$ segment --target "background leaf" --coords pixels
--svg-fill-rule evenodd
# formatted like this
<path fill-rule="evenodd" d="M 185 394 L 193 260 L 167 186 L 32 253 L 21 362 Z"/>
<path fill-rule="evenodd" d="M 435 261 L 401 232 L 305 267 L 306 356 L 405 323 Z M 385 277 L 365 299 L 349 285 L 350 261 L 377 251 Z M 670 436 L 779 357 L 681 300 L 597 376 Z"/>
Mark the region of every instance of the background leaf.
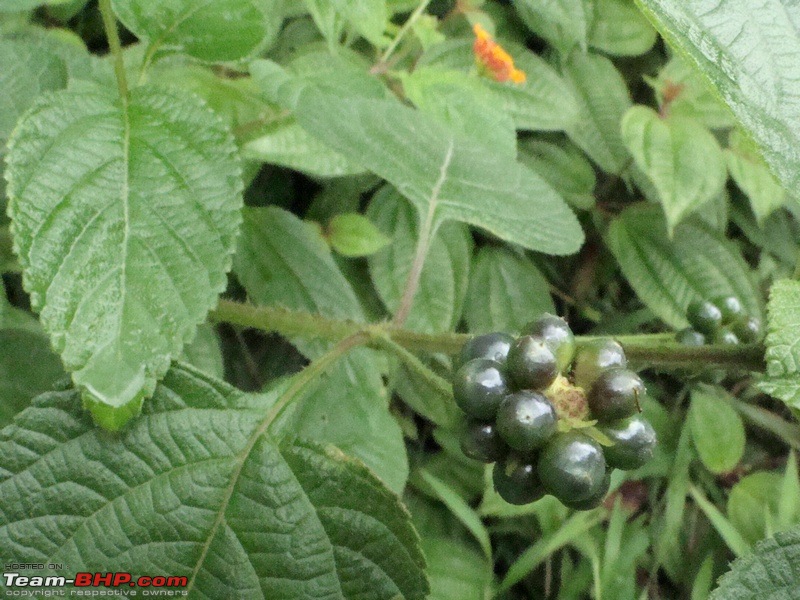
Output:
<path fill-rule="evenodd" d="M 689 221 L 678 226 L 671 241 L 667 235 L 666 222 L 659 208 L 651 206 L 637 206 L 626 209 L 612 222 L 607 234 L 607 244 L 639 298 L 660 318 L 675 329 L 686 327 L 688 323 L 685 316 L 688 305 L 695 299 L 710 299 L 718 296 L 733 295 L 739 298 L 750 315 L 760 317 L 762 313 L 761 302 L 746 264 L 735 246 L 701 223 Z"/>
<path fill-rule="evenodd" d="M 327 228 L 327 235 L 331 247 L 343 256 L 354 257 L 368 256 L 373 254 L 386 246 L 391 240 L 382 233 L 365 217 L 356 213 L 346 213 L 335 215 L 329 222 Z"/>
<path fill-rule="evenodd" d="M 765 357 L 767 366 L 765 379 L 758 384 L 762 390 L 796 408 L 800 408 L 800 344 L 800 321 L 797 316 L 800 309 L 800 282 L 792 280 L 781 280 L 774 283 L 770 291 L 770 298 L 768 306 L 768 320 L 766 344 L 767 348 Z"/>
<path fill-rule="evenodd" d="M 40 99 L 17 128 L 10 144 L 7 175 L 15 246 L 34 310 L 41 311 L 41 321 L 74 381 L 81 386 L 95 418 L 106 427 L 118 428 L 136 412 L 188 340 L 224 288 L 240 220 L 242 177 L 230 134 L 211 111 L 190 95 L 142 86 L 133 91 L 127 110 L 113 95 L 94 87 L 60 92 Z"/>
<path fill-rule="evenodd" d="M 93 427 L 80 409 L 80 398 L 72 391 L 42 396 L 0 434 L 0 449 L 4 458 L 0 479 L 4 509 L 0 517 L 0 543 L 7 554 L 25 562 L 54 562 L 68 565 L 69 572 L 107 570 L 189 577 L 188 593 L 194 597 L 301 598 L 320 593 L 338 599 L 369 592 L 380 598 L 423 599 L 428 591 L 417 537 L 399 500 L 359 463 L 337 449 L 303 441 L 279 442 L 265 432 L 265 414 L 275 397 L 249 397 L 223 383 L 182 367 L 172 369 L 139 419 L 121 435 L 113 438 Z"/>
<path fill-rule="evenodd" d="M 691 400 L 691 407 L 688 414 L 688 423 L 691 428 L 694 445 L 701 461 L 712 472 L 718 474 L 730 471 L 740 462 L 745 450 L 745 431 L 741 417 L 720 395 L 726 392 L 706 387 L 692 389 Z"/>
<path fill-rule="evenodd" d="M 294 109 L 297 119 L 307 130 L 351 160 L 366 167 L 392 184 L 415 205 L 421 215 L 430 215 L 434 228 L 445 221 L 456 220 L 479 226 L 508 241 L 552 254 L 566 254 L 576 251 L 582 242 L 583 236 L 576 219 L 555 191 L 533 172 L 477 143 L 447 130 L 436 120 L 395 101 L 337 97 L 291 78 L 273 62 L 257 61 L 250 67 L 254 77 L 268 95 L 286 102 L 295 101 Z"/>
<path fill-rule="evenodd" d="M 249 56 L 272 41 L 277 34 L 284 17 L 278 0 L 164 0 L 154 3 L 147 0 L 112 0 L 113 9 L 120 21 L 138 37 L 146 39 L 152 48 L 177 49 L 205 61 L 231 61 Z"/>
<path fill-rule="evenodd" d="M 465 319 L 471 333 L 486 333 L 494 331 L 501 331 L 517 333 L 528 323 L 546 312 L 554 313 L 555 309 L 549 290 L 549 284 L 533 263 L 525 256 L 503 248 L 484 246 L 477 253 L 470 278 L 470 285 L 465 308 Z"/>

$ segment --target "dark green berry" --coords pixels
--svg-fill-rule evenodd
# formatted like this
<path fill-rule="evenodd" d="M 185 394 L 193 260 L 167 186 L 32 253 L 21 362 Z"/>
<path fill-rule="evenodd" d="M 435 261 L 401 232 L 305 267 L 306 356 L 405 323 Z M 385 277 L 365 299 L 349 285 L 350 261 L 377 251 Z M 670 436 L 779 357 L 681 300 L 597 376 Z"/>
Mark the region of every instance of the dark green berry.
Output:
<path fill-rule="evenodd" d="M 707 335 L 712 335 L 718 330 L 722 323 L 722 312 L 717 306 L 710 302 L 701 300 L 693 302 L 689 305 L 687 312 L 687 318 L 690 324 L 697 330 Z"/>
<path fill-rule="evenodd" d="M 626 369 L 615 367 L 603 372 L 594 383 L 587 398 L 590 410 L 593 416 L 602 421 L 611 421 L 629 417 L 639 411 L 639 402 L 645 391 L 644 384 L 637 374 Z"/>
<path fill-rule="evenodd" d="M 563 501 L 570 502 L 579 502 L 587 499 L 597 492 L 606 475 L 606 464 L 602 449 L 595 440 L 576 430 L 555 435 L 541 452 L 537 465 L 537 470 L 545 490 Z"/>
<path fill-rule="evenodd" d="M 522 335 L 528 335 L 543 338 L 550 348 L 556 358 L 558 371 L 565 372 L 571 363 L 575 352 L 575 342 L 574 335 L 566 321 L 562 318 L 545 312 L 540 318 L 526 325 L 522 331 Z"/>
<path fill-rule="evenodd" d="M 491 360 L 478 358 L 468 362 L 459 369 L 454 376 L 453 387 L 454 398 L 459 407 L 469 416 L 475 419 L 484 420 L 493 419 L 501 402 L 508 392 L 507 383 L 500 364 Z"/>
<path fill-rule="evenodd" d="M 712 302 L 720 311 L 721 315 L 721 321 L 722 325 L 729 325 L 737 321 L 746 316 L 745 311 L 739 299 L 734 296 L 724 296 L 713 299 Z"/>
<path fill-rule="evenodd" d="M 687 346 L 702 346 L 706 344 L 706 336 L 698 331 L 691 328 L 685 328 L 677 333 L 675 338 L 677 342 Z"/>
<path fill-rule="evenodd" d="M 508 448 L 506 444 L 500 437 L 494 424 L 480 421 L 470 421 L 464 427 L 461 437 L 461 449 L 465 456 L 486 463 L 491 463 L 501 459 L 507 454 Z"/>
<path fill-rule="evenodd" d="M 755 317 L 747 317 L 735 323 L 732 327 L 733 333 L 744 343 L 755 343 L 761 340 L 763 333 L 761 321 Z"/>
<path fill-rule="evenodd" d="M 553 406 L 547 398 L 538 392 L 526 391 L 520 391 L 506 397 L 501 403 L 497 413 L 496 424 L 499 435 L 510 447 L 523 452 L 530 452 L 541 446 L 556 432 L 557 418 L 556 412 Z"/>
<path fill-rule="evenodd" d="M 536 465 L 528 458 L 512 453 L 494 465 L 492 475 L 494 487 L 498 494 L 508 503 L 519 505 L 529 504 L 545 496 L 545 491 L 539 478 Z"/>
<path fill-rule="evenodd" d="M 605 457 L 609 466 L 625 470 L 635 469 L 641 467 L 651 459 L 656 445 L 656 434 L 649 422 L 640 414 L 629 418 L 599 426 L 599 430 L 613 441 L 615 445 L 604 448 Z"/>
<path fill-rule="evenodd" d="M 459 355 L 457 363 L 457 368 L 476 358 L 482 358 L 492 360 L 501 364 L 505 363 L 510 346 L 514 342 L 514 338 L 510 334 L 499 332 L 475 336 L 465 343 Z"/>
<path fill-rule="evenodd" d="M 583 511 L 591 510 L 601 505 L 607 494 L 610 487 L 610 476 L 611 470 L 609 469 L 606 474 L 597 487 L 586 499 L 578 501 L 561 500 L 562 503 L 569 508 L 576 510 Z"/>
<path fill-rule="evenodd" d="M 588 391 L 602 372 L 612 367 L 625 367 L 628 363 L 622 346 L 611 338 L 605 338 L 587 343 L 578 349 L 574 360 L 573 379 L 575 385 Z"/>
<path fill-rule="evenodd" d="M 733 331 L 726 327 L 719 329 L 713 336 L 713 341 L 715 344 L 728 345 L 738 345 L 740 341 L 737 335 Z"/>
<path fill-rule="evenodd" d="M 528 335 L 518 338 L 510 348 L 506 364 L 506 370 L 515 389 L 532 389 L 539 390 L 546 389 L 554 380 L 558 374 L 558 368 L 556 359 L 549 345 L 541 337 Z"/>

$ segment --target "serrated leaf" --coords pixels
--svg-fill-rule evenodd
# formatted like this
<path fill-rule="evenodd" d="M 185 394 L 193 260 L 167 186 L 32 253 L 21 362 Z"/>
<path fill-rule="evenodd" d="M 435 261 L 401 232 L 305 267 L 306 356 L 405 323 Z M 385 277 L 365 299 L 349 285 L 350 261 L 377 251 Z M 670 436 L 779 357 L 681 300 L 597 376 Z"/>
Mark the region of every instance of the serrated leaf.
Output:
<path fill-rule="evenodd" d="M 785 204 L 787 200 L 787 195 L 763 161 L 757 148 L 738 130 L 734 130 L 729 137 L 729 148 L 725 152 L 727 166 L 731 176 L 738 186 L 748 197 L 751 207 L 759 225 L 773 212 Z"/>
<path fill-rule="evenodd" d="M 584 0 L 584 3 L 594 8 L 588 38 L 589 45 L 609 54 L 625 56 L 635 56 L 643 54 L 652 48 L 657 38 L 657 33 L 631 0 L 602 0 L 598 2 Z"/>
<path fill-rule="evenodd" d="M 98 422 L 109 428 L 119 428 L 134 414 L 202 321 L 225 285 L 241 217 L 241 172 L 230 133 L 207 107 L 193 96 L 145 86 L 133 90 L 127 107 L 105 90 L 88 86 L 43 97 L 19 124 L 10 143 L 7 176 L 15 245 L 33 308 L 40 312 L 44 327 Z"/>
<path fill-rule="evenodd" d="M 800 526 L 787 531 L 778 533 L 773 537 L 759 543 L 751 553 L 738 559 L 732 563 L 731 570 L 720 579 L 720 586 L 710 594 L 709 600 L 778 600 L 792 597 L 800 585 L 800 579 L 796 567 L 800 560 Z"/>
<path fill-rule="evenodd" d="M 765 359 L 767 364 L 766 377 L 758 385 L 765 392 L 784 401 L 790 406 L 800 409 L 800 343 L 800 282 L 792 280 L 779 280 L 772 285 L 768 307 L 768 316 Z"/>
<path fill-rule="evenodd" d="M 192 598 L 304 598 L 318 595 L 341 600 L 369 592 L 372 598 L 422 600 L 428 592 L 417 536 L 401 503 L 363 465 L 334 448 L 300 440 L 283 442 L 272 436 L 270 409 L 277 397 L 247 395 L 189 368 L 178 366 L 171 370 L 138 420 L 122 434 L 112 437 L 94 428 L 81 410 L 79 396 L 71 391 L 41 396 L 0 434 L 0 452 L 4 458 L 0 473 L 0 545 L 6 555 L 24 562 L 63 563 L 69 577 L 77 571 L 129 571 L 135 574 L 186 576 L 188 594 Z"/>
<path fill-rule="evenodd" d="M 679 117 L 664 118 L 649 107 L 637 105 L 627 111 L 621 122 L 622 137 L 637 164 L 652 181 L 665 212 L 671 234 L 679 222 L 687 215 L 722 192 L 727 176 L 722 150 L 713 135 L 697 122 Z"/>
<path fill-rule="evenodd" d="M 493 105 L 497 112 L 510 114 L 519 130 L 564 130 L 578 118 L 578 102 L 569 86 L 555 70 L 540 57 L 521 45 L 503 40 L 498 40 L 512 57 L 517 67 L 526 73 L 526 81 L 520 84 L 510 84 L 483 78 L 479 80 L 483 87 L 491 92 L 494 98 Z M 420 58 L 418 68 L 431 67 L 443 69 L 458 69 L 465 74 L 474 72 L 474 59 L 471 39 L 453 39 L 438 45 Z"/>
<path fill-rule="evenodd" d="M 514 0 L 513 4 L 523 21 L 532 31 L 546 40 L 564 55 L 576 47 L 586 50 L 590 25 L 593 17 L 591 7 L 585 0 L 556 0 L 545 2 L 538 0 Z"/>
<path fill-rule="evenodd" d="M 273 62 L 255 61 L 250 70 L 267 95 L 293 109 L 298 122 L 312 134 L 354 162 L 363 165 L 392 184 L 415 205 L 424 221 L 430 221 L 432 231 L 446 221 L 457 220 L 481 227 L 505 240 L 551 254 L 567 254 L 576 251 L 582 242 L 583 234 L 575 217 L 555 191 L 533 172 L 472 140 L 449 131 L 437 121 L 394 100 L 376 100 L 359 97 L 341 98 L 293 77 Z"/>
<path fill-rule="evenodd" d="M 668 237 L 665 219 L 659 207 L 639 205 L 626 209 L 611 223 L 606 238 L 607 244 L 622 269 L 624 275 L 642 301 L 660 318 L 672 327 L 679 329 L 687 326 L 686 309 L 693 300 L 729 295 L 738 297 L 751 315 L 760 318 L 762 314 L 760 295 L 754 285 L 750 272 L 737 247 L 703 223 L 688 220 L 677 227 L 672 238 Z"/>
<path fill-rule="evenodd" d="M 691 429 L 694 445 L 701 461 L 712 473 L 719 474 L 732 470 L 740 461 L 744 453 L 746 439 L 744 425 L 740 416 L 720 395 L 726 392 L 705 387 L 699 387 L 692 390 L 691 397 L 691 405 L 688 415 L 688 423 Z"/>
<path fill-rule="evenodd" d="M 331 318 L 364 321 L 364 314 L 352 288 L 335 263 L 326 243 L 312 225 L 305 223 L 291 213 L 275 207 L 246 209 L 242 234 L 235 260 L 235 272 L 247 291 L 251 300 L 260 305 L 282 306 L 294 310 L 302 310 Z M 319 383 L 314 392 L 301 405 L 302 420 L 296 427 L 313 439 L 333 443 L 364 460 L 379 476 L 396 490 L 402 489 L 408 470 L 407 457 L 400 428 L 389 413 L 386 393 L 375 358 L 372 354 L 354 353 L 339 362 Z M 314 357 L 325 351 L 331 344 L 293 337 L 292 341 L 305 356 Z"/>
<path fill-rule="evenodd" d="M 596 180 L 594 169 L 585 156 L 578 148 L 566 140 L 562 144 L 551 143 L 531 138 L 520 143 L 520 161 L 535 171 L 551 184 L 565 199 L 573 208 L 587 210 L 593 207 L 595 203 L 594 191 Z"/>
<path fill-rule="evenodd" d="M 333 249 L 343 256 L 352 257 L 360 257 L 372 255 L 389 244 L 391 240 L 385 235 L 368 219 L 362 215 L 355 213 L 336 214 L 328 223 L 327 232 L 329 242 Z"/>
<path fill-rule="evenodd" d="M 474 260 L 464 313 L 465 319 L 471 333 L 486 333 L 494 331 L 519 332 L 526 324 L 546 312 L 554 313 L 555 309 L 550 295 L 548 282 L 533 263 L 525 256 L 505 248 L 484 246 L 478 252 Z"/>
<path fill-rule="evenodd" d="M 564 75 L 579 103 L 579 111 L 577 119 L 566 131 L 572 140 L 596 163 L 606 172 L 618 174 L 628 166 L 630 158 L 620 132 L 620 123 L 625 113 L 631 105 L 631 101 L 627 86 L 622 76 L 611 61 L 600 55 L 576 53 L 572 54 L 563 67 Z"/>
<path fill-rule="evenodd" d="M 51 350 L 46 336 L 27 329 L 12 329 L 2 328 L 0 332 L 0 428 L 10 423 L 14 415 L 26 407 L 35 396 L 52 389 L 53 384 L 66 377 L 59 359 Z"/>
<path fill-rule="evenodd" d="M 414 298 L 406 324 L 412 330 L 427 332 L 449 331 L 459 321 L 467 290 L 472 243 L 469 233 L 463 225 L 456 223 L 448 223 L 441 227 L 433 239 L 422 270 L 418 290 Z M 387 186 L 374 195 L 366 214 L 379 229 L 392 240 L 389 246 L 369 257 L 370 275 L 383 302 L 391 313 L 397 310 L 402 297 L 404 285 L 410 269 L 419 235 L 416 217 L 413 206 L 394 189 Z"/>
<path fill-rule="evenodd" d="M 800 71 L 794 58 L 800 52 L 799 15 L 793 0 L 764 0 L 756 4 L 734 0 L 721 0 L 712 6 L 702 0 L 637 0 L 638 4 L 668 42 L 703 72 L 745 128 L 764 151 L 764 157 L 786 190 L 796 190 L 800 182 L 800 107 L 792 100 L 800 94 Z"/>
<path fill-rule="evenodd" d="M 278 33 L 283 17 L 279 0 L 163 0 L 156 2 L 145 0 L 112 0 L 113 10 L 121 22 L 138 37 L 147 40 L 152 48 L 177 49 L 202 60 L 212 62 L 237 60 L 251 55 L 271 42 Z"/>

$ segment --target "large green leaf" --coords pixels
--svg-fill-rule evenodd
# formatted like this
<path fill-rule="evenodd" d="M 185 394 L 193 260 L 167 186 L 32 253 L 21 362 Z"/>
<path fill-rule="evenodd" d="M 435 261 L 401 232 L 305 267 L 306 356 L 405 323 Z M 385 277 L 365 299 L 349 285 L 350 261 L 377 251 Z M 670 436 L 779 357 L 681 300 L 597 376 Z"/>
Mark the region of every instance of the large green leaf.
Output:
<path fill-rule="evenodd" d="M 720 586 L 710 595 L 710 600 L 781 600 L 795 597 L 800 584 L 800 575 L 797 570 L 797 566 L 800 562 L 800 526 L 785 532 L 780 532 L 758 544 L 752 553 L 736 560 L 731 566 L 731 570 L 720 579 Z"/>
<path fill-rule="evenodd" d="M 472 240 L 464 225 L 449 222 L 439 229 L 430 247 L 406 324 L 411 329 L 426 332 L 448 331 L 457 325 L 466 294 L 469 274 L 469 260 L 472 250 Z M 389 246 L 369 258 L 370 275 L 380 296 L 391 313 L 397 310 L 401 299 L 404 285 L 410 269 L 419 235 L 413 207 L 391 187 L 387 186 L 374 195 L 366 214 L 392 241 Z"/>
<path fill-rule="evenodd" d="M 27 563 L 62 563 L 70 575 L 78 571 L 132 571 L 135 575 L 187 576 L 190 598 L 246 598 L 271 600 L 319 597 L 344 600 L 366 594 L 375 599 L 423 599 L 427 593 L 423 558 L 407 512 L 394 494 L 384 487 L 363 465 L 334 448 L 300 440 L 286 441 L 276 438 L 270 410 L 277 396 L 249 396 L 185 366 L 171 369 L 138 420 L 122 434 L 113 437 L 93 427 L 81 411 L 79 395 L 69 391 L 41 396 L 0 434 L 0 544 L 4 559 Z"/>
<path fill-rule="evenodd" d="M 629 165 L 630 157 L 622 138 L 619 125 L 625 113 L 631 105 L 631 98 L 626 84 L 621 74 L 610 60 L 602 56 L 575 52 L 564 65 L 564 77 L 571 86 L 573 96 L 579 99 L 579 111 L 578 118 L 567 130 L 568 135 L 587 155 L 605 171 L 611 173 L 620 173 Z"/>
<path fill-rule="evenodd" d="M 235 263 L 235 271 L 255 303 L 311 312 L 333 318 L 364 321 L 364 314 L 352 288 L 335 263 L 325 242 L 315 229 L 292 214 L 275 207 L 245 209 L 245 220 Z M 365 351 L 346 356 L 324 376 L 301 406 L 302 417 L 297 425 L 298 431 L 312 439 L 332 443 L 363 460 L 394 490 L 401 491 L 408 473 L 407 457 L 401 430 L 388 411 L 388 399 L 378 362 L 373 354 Z M 318 356 L 330 344 L 299 339 L 291 340 L 307 356 Z"/>
<path fill-rule="evenodd" d="M 203 320 L 225 285 L 241 217 L 241 172 L 231 135 L 216 116 L 194 96 L 145 86 L 134 90 L 127 106 L 106 90 L 85 86 L 41 98 L 21 122 L 9 145 L 7 177 L 15 246 L 34 309 L 41 312 L 42 324 L 98 421 L 109 428 L 120 428 L 138 409 Z"/>
<path fill-rule="evenodd" d="M 794 408 L 800 408 L 800 318 L 800 282 L 792 280 L 781 280 L 772 285 L 768 307 L 768 327 L 766 359 L 767 365 L 766 378 L 758 384 L 765 392 L 782 400 Z"/>
<path fill-rule="evenodd" d="M 284 15 L 280 7 L 280 0 L 162 0 L 155 2 L 148 0 L 112 0 L 113 9 L 122 23 L 140 38 L 145 38 L 153 48 L 178 49 L 204 61 L 232 61 L 251 55 L 277 36 Z"/>
<path fill-rule="evenodd" d="M 688 423 L 691 428 L 692 438 L 700 460 L 711 471 L 718 474 L 730 471 L 740 462 L 745 449 L 745 434 L 744 425 L 740 416 L 723 398 L 724 391 L 706 387 L 700 387 L 692 391 L 690 409 L 688 413 Z"/>
<path fill-rule="evenodd" d="M 638 105 L 628 110 L 621 122 L 622 136 L 636 163 L 650 179 L 657 191 L 659 199 L 664 209 L 671 232 L 684 217 L 721 193 L 727 178 L 727 172 L 722 151 L 715 137 L 697 121 L 679 117 L 663 117 L 649 107 Z"/>
<path fill-rule="evenodd" d="M 457 220 L 481 227 L 503 239 L 551 254 L 568 254 L 576 251 L 582 242 L 583 235 L 577 220 L 557 193 L 535 173 L 474 140 L 451 131 L 435 119 L 393 100 L 376 100 L 357 96 L 345 97 L 325 92 L 319 87 L 292 76 L 273 62 L 257 61 L 250 67 L 254 77 L 269 97 L 293 109 L 298 122 L 311 133 L 355 163 L 363 165 L 392 184 L 416 206 L 423 222 L 429 223 L 433 231 L 443 222 Z"/>
<path fill-rule="evenodd" d="M 465 318 L 471 333 L 485 333 L 493 331 L 519 332 L 525 325 L 545 312 L 555 313 L 555 309 L 549 291 L 549 284 L 533 263 L 527 257 L 504 248 L 486 246 L 480 249 L 475 259 L 465 306 Z"/>
<path fill-rule="evenodd" d="M 754 139 L 763 149 L 765 158 L 787 190 L 796 190 L 800 184 L 800 105 L 794 100 L 800 93 L 800 70 L 796 58 L 800 51 L 800 15 L 794 0 L 759 0 L 755 2 L 743 2 L 739 0 L 720 0 L 711 4 L 704 0 L 636 0 L 668 42 L 703 72 Z"/>
<path fill-rule="evenodd" d="M 606 238 L 608 246 L 620 265 L 625 276 L 640 298 L 659 317 L 672 327 L 678 328 L 687 327 L 686 309 L 693 300 L 729 295 L 738 297 L 751 315 L 760 317 L 762 313 L 761 302 L 747 265 L 736 247 L 706 225 L 695 221 L 687 221 L 676 228 L 672 239 L 668 238 L 666 221 L 657 206 L 635 206 L 623 211 L 611 225 Z"/>

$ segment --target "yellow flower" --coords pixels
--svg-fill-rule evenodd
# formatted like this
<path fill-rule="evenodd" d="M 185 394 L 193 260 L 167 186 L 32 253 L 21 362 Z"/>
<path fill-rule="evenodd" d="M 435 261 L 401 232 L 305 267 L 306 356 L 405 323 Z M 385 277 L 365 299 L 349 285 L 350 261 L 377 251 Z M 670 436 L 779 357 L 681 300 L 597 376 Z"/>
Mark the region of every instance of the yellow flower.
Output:
<path fill-rule="evenodd" d="M 512 57 L 498 44 L 493 40 L 491 35 L 477 22 L 473 28 L 476 38 L 473 45 L 473 49 L 479 69 L 484 73 L 499 82 L 511 81 L 518 84 L 526 81 L 526 74 L 521 70 L 516 68 Z"/>

